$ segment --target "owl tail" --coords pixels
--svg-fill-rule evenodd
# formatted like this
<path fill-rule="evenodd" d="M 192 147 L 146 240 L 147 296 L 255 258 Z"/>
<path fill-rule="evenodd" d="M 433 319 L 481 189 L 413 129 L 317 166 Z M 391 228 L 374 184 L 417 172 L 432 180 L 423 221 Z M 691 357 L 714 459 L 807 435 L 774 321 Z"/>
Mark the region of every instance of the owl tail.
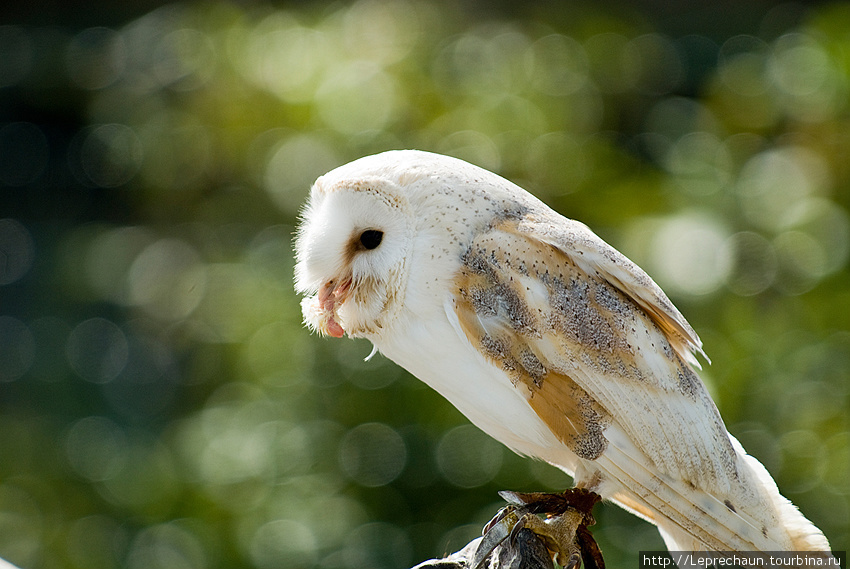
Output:
<path fill-rule="evenodd" d="M 781 495 L 775 482 L 764 466 L 756 459 L 746 453 L 738 441 L 730 435 L 731 440 L 743 462 L 747 466 L 764 489 L 765 494 L 776 512 L 780 522 L 780 526 L 784 528 L 790 539 L 793 551 L 811 551 L 830 552 L 830 546 L 824 534 L 810 521 L 805 517 L 793 503 Z"/>
<path fill-rule="evenodd" d="M 632 453 L 611 447 L 597 462 L 615 480 L 628 490 L 624 492 L 612 486 L 607 493 L 603 487 L 602 495 L 657 526 L 670 551 L 781 551 L 822 552 L 824 557 L 831 557 L 829 544 L 823 533 L 788 500 L 780 494 L 774 481 L 762 464 L 746 453 L 738 442 L 730 436 L 737 455 L 741 479 L 747 485 L 744 489 L 731 495 L 717 495 L 669 478 L 663 480 L 653 473 L 646 463 Z"/>

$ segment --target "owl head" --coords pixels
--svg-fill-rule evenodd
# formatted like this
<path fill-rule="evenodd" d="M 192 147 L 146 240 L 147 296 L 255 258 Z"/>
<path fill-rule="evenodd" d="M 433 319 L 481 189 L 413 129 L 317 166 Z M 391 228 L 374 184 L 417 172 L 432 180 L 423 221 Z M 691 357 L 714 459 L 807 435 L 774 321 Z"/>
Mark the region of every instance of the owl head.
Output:
<path fill-rule="evenodd" d="M 340 337 L 345 333 L 353 337 L 366 337 L 380 333 L 397 312 L 404 295 L 406 280 L 406 263 L 411 251 L 415 228 L 413 211 L 397 169 L 374 155 L 339 167 L 319 178 L 312 187 L 309 200 L 303 211 L 296 241 L 295 287 L 298 292 L 308 296 L 301 302 L 306 324 L 320 333 Z"/>

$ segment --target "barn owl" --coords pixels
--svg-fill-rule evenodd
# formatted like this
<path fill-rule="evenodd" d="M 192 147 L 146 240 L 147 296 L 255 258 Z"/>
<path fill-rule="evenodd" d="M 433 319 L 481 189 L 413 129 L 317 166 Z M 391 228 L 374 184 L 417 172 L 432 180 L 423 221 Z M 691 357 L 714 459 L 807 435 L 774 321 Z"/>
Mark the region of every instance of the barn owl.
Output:
<path fill-rule="evenodd" d="M 455 158 L 419 151 L 387 151 L 346 164 L 320 177 L 313 186 L 297 233 L 295 281 L 307 326 L 325 335 L 369 339 L 378 351 L 438 391 L 478 427 L 519 454 L 543 460 L 573 475 L 576 486 L 591 490 L 657 526 L 670 551 L 830 551 L 825 535 L 781 495 L 767 470 L 730 435 L 697 372 L 703 345 L 691 326 L 646 273 L 579 222 L 562 217 L 520 187 L 495 174 Z"/>

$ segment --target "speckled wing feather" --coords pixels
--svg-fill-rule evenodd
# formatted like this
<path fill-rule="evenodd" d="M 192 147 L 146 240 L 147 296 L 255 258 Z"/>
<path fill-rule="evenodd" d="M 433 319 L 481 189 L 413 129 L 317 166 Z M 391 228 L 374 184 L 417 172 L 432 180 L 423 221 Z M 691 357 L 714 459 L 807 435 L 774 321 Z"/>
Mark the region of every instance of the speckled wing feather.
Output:
<path fill-rule="evenodd" d="M 532 238 L 549 244 L 571 257 L 575 264 L 587 273 L 598 275 L 625 294 L 643 309 L 665 334 L 674 349 L 682 359 L 697 367 L 701 367 L 694 354 L 699 354 L 708 359 L 702 348 L 702 343 L 697 334 L 657 284 L 639 267 L 615 249 L 607 244 L 582 223 L 546 212 L 522 220 L 515 230 Z"/>
<path fill-rule="evenodd" d="M 760 538 L 762 524 L 735 510 L 734 502 L 753 502 L 738 469 L 738 457 L 718 412 L 704 386 L 687 362 L 701 343 L 687 322 L 646 274 L 580 224 L 557 216 L 550 219 L 527 215 L 520 219 L 504 220 L 476 238 L 463 258 L 463 267 L 456 280 L 458 320 L 467 338 L 525 393 L 530 406 L 560 440 L 580 458 L 606 469 L 628 490 L 620 502 L 651 520 L 656 516 L 646 506 L 671 518 L 695 537 L 696 542 L 717 547 L 756 548 L 770 543 L 733 537 L 741 529 Z M 711 535 L 712 529 L 694 524 L 693 517 L 718 518 L 717 533 L 730 535 L 726 540 Z"/>

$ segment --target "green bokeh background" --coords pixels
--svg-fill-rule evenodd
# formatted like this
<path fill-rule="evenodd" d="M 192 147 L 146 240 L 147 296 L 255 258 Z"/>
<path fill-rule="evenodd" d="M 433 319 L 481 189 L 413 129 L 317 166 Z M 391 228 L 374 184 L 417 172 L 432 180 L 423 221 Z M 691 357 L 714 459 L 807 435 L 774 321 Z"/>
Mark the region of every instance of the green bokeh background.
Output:
<path fill-rule="evenodd" d="M 320 339 L 304 330 L 292 284 L 292 235 L 300 207 L 315 176 L 359 156 L 393 148 L 421 148 L 461 157 L 514 180 L 569 217 L 582 220 L 653 275 L 700 333 L 713 363 L 702 373 L 731 431 L 772 473 L 784 494 L 824 531 L 836 550 L 850 543 L 850 64 L 850 4 L 696 3 L 510 3 L 361 0 L 286 4 L 203 2 L 19 6 L 5 8 L 0 21 L 0 556 L 26 568 L 401 568 L 459 549 L 497 511 L 499 489 L 564 489 L 571 480 L 547 465 L 517 457 L 482 434 L 436 394 L 380 356 L 364 363 L 369 343 Z M 606 504 L 594 529 L 610 567 L 637 567 L 637 550 L 664 548 L 654 528 Z"/>

